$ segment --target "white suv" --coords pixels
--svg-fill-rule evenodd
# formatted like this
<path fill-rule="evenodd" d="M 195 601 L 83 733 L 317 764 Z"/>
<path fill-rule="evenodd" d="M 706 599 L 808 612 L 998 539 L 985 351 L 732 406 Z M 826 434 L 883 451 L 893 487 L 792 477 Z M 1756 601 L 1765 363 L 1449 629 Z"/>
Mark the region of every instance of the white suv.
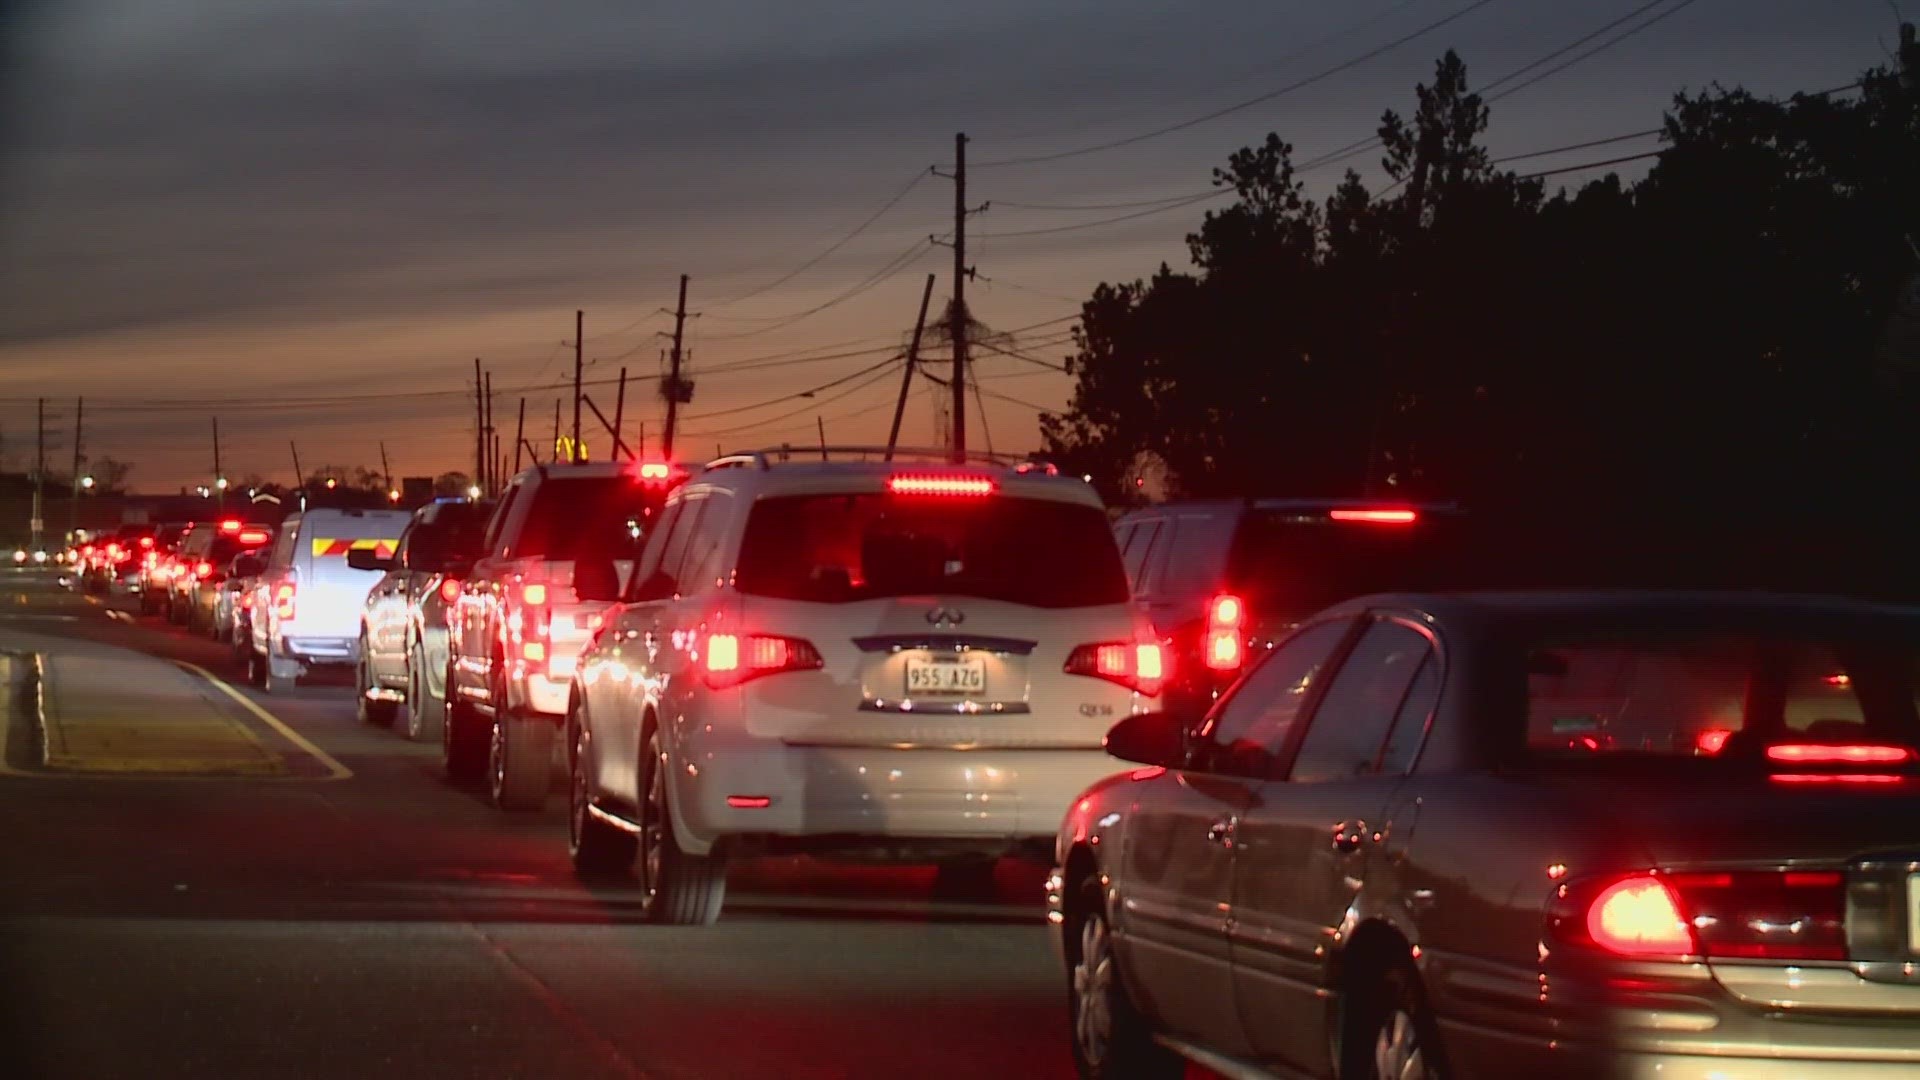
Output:
<path fill-rule="evenodd" d="M 607 562 L 575 566 L 576 591 L 619 601 L 582 656 L 569 705 L 570 847 L 579 870 L 616 873 L 638 860 L 649 918 L 670 923 L 712 923 L 722 906 L 728 856 L 791 853 L 934 861 L 960 882 L 986 886 L 997 857 L 1049 843 L 1062 815 L 1083 787 L 1115 770 L 1102 739 L 1117 718 L 1153 709 L 1166 675 L 1163 651 L 1129 597 L 1125 573 L 1100 500 L 1090 486 L 1041 466 L 962 466 L 852 461 L 790 462 L 765 452 L 718 459 L 674 491 L 627 582 Z"/>

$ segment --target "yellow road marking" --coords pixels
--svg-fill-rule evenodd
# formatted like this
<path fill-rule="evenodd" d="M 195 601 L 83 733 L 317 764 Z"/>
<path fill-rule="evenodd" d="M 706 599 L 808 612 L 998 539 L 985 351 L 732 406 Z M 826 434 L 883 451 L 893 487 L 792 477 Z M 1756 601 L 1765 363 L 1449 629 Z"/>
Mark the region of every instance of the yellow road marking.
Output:
<path fill-rule="evenodd" d="M 241 692 L 208 670 L 188 662 L 176 660 L 177 665 L 202 677 L 302 750 L 322 763 L 336 779 L 347 779 L 353 775 L 348 768 Z"/>

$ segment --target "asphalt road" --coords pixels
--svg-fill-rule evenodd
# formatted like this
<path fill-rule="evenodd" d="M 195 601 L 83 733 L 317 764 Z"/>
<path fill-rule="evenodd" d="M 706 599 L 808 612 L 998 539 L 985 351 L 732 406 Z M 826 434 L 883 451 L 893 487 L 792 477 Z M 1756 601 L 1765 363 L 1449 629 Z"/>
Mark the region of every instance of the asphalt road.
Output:
<path fill-rule="evenodd" d="M 847 867 L 780 859 L 735 866 L 726 916 L 713 929 L 662 928 L 639 923 L 630 885 L 586 887 L 566 863 L 564 809 L 506 816 L 439 774 L 438 751 L 356 723 L 347 687 L 304 687 L 285 697 L 238 691 L 265 708 L 283 732 L 208 682 L 200 702 L 288 763 L 280 776 L 53 774 L 33 768 L 34 744 L 17 719 L 9 730 L 9 775 L 0 775 L 0 1075 L 15 1077 L 755 1077 L 1054 1077 L 1071 1075 L 1063 979 L 1045 938 L 1038 865 L 1002 864 L 998 902 L 962 905 L 934 900 L 928 869 Z M 55 589 L 45 573 L 0 570 L 0 648 L 88 654 L 93 674 L 71 692 L 119 693 L 158 678 L 152 657 L 197 663 L 238 687 L 240 674 L 219 648 L 155 621 L 108 616 L 112 606 Z"/>

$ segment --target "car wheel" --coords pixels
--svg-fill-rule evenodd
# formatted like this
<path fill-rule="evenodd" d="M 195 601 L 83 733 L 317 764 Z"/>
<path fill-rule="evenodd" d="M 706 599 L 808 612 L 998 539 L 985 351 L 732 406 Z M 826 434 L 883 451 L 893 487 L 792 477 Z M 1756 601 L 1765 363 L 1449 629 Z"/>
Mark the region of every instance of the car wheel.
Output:
<path fill-rule="evenodd" d="M 407 715 L 406 734 L 410 741 L 425 742 L 440 738 L 444 717 L 444 706 L 434 701 L 428 691 L 424 650 L 417 645 L 411 650 L 408 666 Z"/>
<path fill-rule="evenodd" d="M 1066 961 L 1074 1061 L 1079 1075 L 1087 1080 L 1177 1080 L 1185 1074 L 1185 1062 L 1155 1041 L 1149 1024 L 1133 1005 L 1117 963 L 1101 883 L 1090 875 L 1081 882 L 1076 894 L 1078 899 L 1066 932 Z"/>
<path fill-rule="evenodd" d="M 1362 974 L 1359 984 L 1350 992 L 1349 1007 L 1341 1045 L 1341 1076 L 1379 1080 L 1442 1080 L 1446 1075 L 1438 1027 L 1426 1002 L 1417 972 L 1409 961 L 1400 958 L 1372 975 Z"/>
<path fill-rule="evenodd" d="M 485 771 L 487 750 L 487 730 L 473 705 L 456 695 L 450 669 L 447 681 L 447 702 L 442 734 L 443 759 L 447 776 L 451 781 L 462 782 L 476 779 Z"/>
<path fill-rule="evenodd" d="M 591 875 L 607 875 L 623 873 L 632 869 L 638 845 L 637 837 L 596 818 L 589 811 L 592 795 L 586 757 L 589 752 L 587 732 L 575 717 L 569 721 L 569 729 L 575 732 L 569 748 L 569 853 L 577 873 Z"/>
<path fill-rule="evenodd" d="M 491 801 L 496 808 L 504 810 L 539 810 L 545 807 L 550 786 L 555 724 L 544 717 L 518 715 L 504 711 L 496 715 L 491 731 L 488 770 Z"/>
<path fill-rule="evenodd" d="M 639 780 L 642 794 L 639 860 L 644 915 L 650 921 L 664 924 L 709 926 L 717 921 L 724 905 L 726 870 L 724 856 L 692 856 L 678 848 L 666 793 L 666 774 L 657 726 L 650 717 L 646 722 Z"/>
<path fill-rule="evenodd" d="M 367 653 L 367 641 L 363 634 L 360 643 L 360 657 L 355 666 L 356 677 L 357 718 L 363 723 L 379 727 L 390 727 L 395 719 L 397 704 L 391 700 L 375 699 L 369 696 L 374 690 L 370 662 Z"/>

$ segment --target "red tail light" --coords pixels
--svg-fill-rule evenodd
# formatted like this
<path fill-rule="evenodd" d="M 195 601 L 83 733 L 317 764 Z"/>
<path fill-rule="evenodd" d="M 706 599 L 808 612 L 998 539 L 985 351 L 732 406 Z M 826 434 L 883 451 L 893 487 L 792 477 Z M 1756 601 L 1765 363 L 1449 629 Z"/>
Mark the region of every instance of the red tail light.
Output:
<path fill-rule="evenodd" d="M 142 548 L 150 549 L 154 547 L 155 543 L 154 537 L 148 536 L 139 537 L 139 543 Z"/>
<path fill-rule="evenodd" d="M 442 601 L 449 604 L 454 603 L 459 597 L 461 590 L 461 585 L 459 581 L 451 578 L 443 579 L 439 587 L 439 595 Z"/>
<path fill-rule="evenodd" d="M 1845 929 L 1845 876 L 1837 871 L 1737 871 L 1715 872 L 1640 873 L 1621 878 L 1563 885 L 1557 892 L 1549 926 L 1561 941 L 1625 956 L 1674 959 L 1687 956 L 1784 961 L 1846 960 L 1848 956 Z"/>
<path fill-rule="evenodd" d="M 1917 759 L 1913 748 L 1896 744 L 1797 744 L 1778 744 L 1767 747 L 1767 756 L 1770 762 L 1795 765 L 1909 765 Z"/>
<path fill-rule="evenodd" d="M 998 487 L 991 477 L 964 475 L 913 474 L 900 474 L 889 477 L 887 482 L 888 492 L 897 495 L 911 495 L 965 497 L 984 497 L 992 495 Z"/>
<path fill-rule="evenodd" d="M 1069 656 L 1063 669 L 1066 673 L 1101 678 L 1127 687 L 1147 696 L 1158 696 L 1167 677 L 1165 652 L 1159 644 L 1151 642 L 1134 643 L 1110 642 L 1078 646 Z"/>
<path fill-rule="evenodd" d="M 243 523 L 237 519 L 229 519 L 219 522 L 219 532 L 230 534 L 238 533 L 241 531 Z"/>
<path fill-rule="evenodd" d="M 289 621 L 294 619 L 296 607 L 296 586 L 290 582 L 285 582 L 276 586 L 273 592 L 274 616 L 280 620 Z"/>
<path fill-rule="evenodd" d="M 200 561 L 194 567 L 194 576 L 203 579 L 209 577 L 213 573 L 214 567 L 210 562 L 204 561 Z"/>
<path fill-rule="evenodd" d="M 710 634 L 704 642 L 703 663 L 707 685 L 717 689 L 732 687 L 759 677 L 782 672 L 819 669 L 824 666 L 823 657 L 811 643 L 801 639 L 768 635 Z"/>
<path fill-rule="evenodd" d="M 1698 733 L 1695 742 L 1696 748 L 1700 753 L 1711 756 L 1719 754 L 1734 732 L 1727 729 L 1707 729 Z"/>
<path fill-rule="evenodd" d="M 1244 600 L 1232 594 L 1221 594 L 1208 602 L 1206 628 L 1202 642 L 1204 662 L 1208 668 L 1218 671 L 1233 671 L 1241 667 L 1245 658 L 1246 606 Z"/>
<path fill-rule="evenodd" d="M 1332 521 L 1339 522 L 1383 524 L 1411 524 L 1417 522 L 1417 512 L 1411 509 L 1399 508 L 1370 508 L 1368 509 L 1332 509 L 1329 514 Z"/>
<path fill-rule="evenodd" d="M 671 477 L 671 467 L 667 462 L 648 461 L 640 464 L 637 471 L 640 479 L 647 481 L 665 481 Z"/>
<path fill-rule="evenodd" d="M 266 530 L 240 530 L 237 538 L 239 543 L 245 546 L 254 547 L 266 544 L 270 539 L 270 535 Z"/>
<path fill-rule="evenodd" d="M 521 597 L 523 603 L 530 606 L 542 606 L 547 602 L 548 596 L 547 585 L 540 583 L 531 583 L 523 586 Z"/>

